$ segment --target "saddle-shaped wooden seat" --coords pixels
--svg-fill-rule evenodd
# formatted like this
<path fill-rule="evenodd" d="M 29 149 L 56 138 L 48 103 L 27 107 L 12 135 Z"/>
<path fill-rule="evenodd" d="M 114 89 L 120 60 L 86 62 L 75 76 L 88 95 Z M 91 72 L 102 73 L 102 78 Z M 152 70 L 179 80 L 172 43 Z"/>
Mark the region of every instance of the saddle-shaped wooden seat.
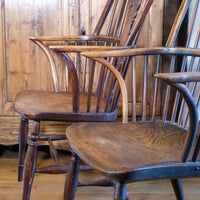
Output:
<path fill-rule="evenodd" d="M 141 168 L 151 167 L 155 167 L 165 163 L 167 164 L 175 162 L 179 162 L 181 152 L 182 152 L 187 131 L 181 127 L 160 121 L 150 121 L 148 122 L 130 123 L 126 124 L 116 123 L 102 123 L 99 125 L 95 123 L 79 124 L 72 124 L 67 130 L 67 138 L 69 139 L 71 146 L 76 154 L 81 156 L 85 162 L 91 165 L 96 169 L 105 174 L 109 174 L 109 177 L 113 177 L 122 178 L 124 174 L 133 173 L 133 171 L 141 170 Z"/>
<path fill-rule="evenodd" d="M 23 91 L 16 96 L 15 103 L 15 108 L 24 118 L 28 118 L 32 120 L 38 121 L 48 121 L 55 120 L 55 116 L 58 121 L 84 121 L 83 117 L 85 119 L 87 115 L 88 120 L 93 121 L 98 121 L 100 120 L 105 121 L 109 120 L 114 121 L 116 118 L 116 112 L 111 112 L 107 115 L 103 114 L 105 105 L 106 104 L 105 100 L 101 99 L 101 104 L 102 106 L 98 113 L 96 113 L 96 105 L 98 100 L 97 96 L 93 95 L 91 97 L 91 113 L 87 112 L 87 100 L 88 96 L 84 93 L 79 93 L 79 113 L 73 112 L 72 95 L 71 93 L 62 92 L 56 93 L 57 92 L 39 91 Z"/>

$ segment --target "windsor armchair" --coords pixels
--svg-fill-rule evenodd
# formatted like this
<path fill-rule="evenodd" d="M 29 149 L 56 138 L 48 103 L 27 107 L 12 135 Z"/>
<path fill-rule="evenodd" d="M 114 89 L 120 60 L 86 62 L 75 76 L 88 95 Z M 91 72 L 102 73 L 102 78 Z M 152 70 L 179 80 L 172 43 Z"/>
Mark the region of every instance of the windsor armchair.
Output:
<path fill-rule="evenodd" d="M 40 121 L 54 121 L 77 122 L 90 122 L 115 121 L 117 114 L 116 109 L 116 105 L 111 105 L 110 102 L 114 95 L 113 90 L 116 83 L 115 77 L 109 73 L 106 67 L 100 66 L 98 68 L 94 62 L 85 58 L 80 58 L 80 52 L 84 50 L 101 50 L 114 49 L 118 46 L 125 49 L 129 46 L 134 48 L 146 15 L 153 1 L 153 0 L 128 1 L 122 0 L 118 1 L 114 0 L 108 0 L 92 36 L 87 36 L 39 37 L 29 38 L 40 47 L 46 55 L 49 61 L 52 70 L 55 92 L 45 91 L 22 91 L 17 95 L 14 103 L 16 111 L 22 116 L 20 125 L 19 138 L 19 145 L 18 180 L 22 182 L 22 173 L 24 170 L 24 182 L 23 199 L 29 199 L 33 178 L 35 173 L 62 173 L 68 171 L 68 166 L 59 164 L 56 151 L 52 141 L 57 140 L 62 140 L 66 139 L 65 134 L 61 135 L 55 133 L 55 135 L 39 135 Z M 36 169 L 37 153 L 37 140 L 44 140 L 49 141 L 52 155 L 57 164 L 40 169 Z M 61 91 L 60 88 L 55 64 L 51 52 L 51 48 L 55 51 L 62 57 L 66 67 L 66 91 Z M 27 152 L 24 151 L 27 143 L 28 131 L 28 120 L 33 120 L 32 128 L 29 139 L 30 139 Z M 125 77 L 127 69 L 129 65 L 129 58 L 123 63 L 122 75 Z M 56 41 L 65 43 L 57 46 L 48 46 L 45 42 L 51 42 Z M 118 68 L 121 61 L 113 58 L 111 61 Z M 70 58 L 69 52 L 75 54 L 74 58 Z M 88 166 L 83 166 L 83 169 L 88 169 Z M 82 64 L 80 68 L 77 64 Z"/>
<path fill-rule="evenodd" d="M 192 16 L 189 22 L 188 38 L 185 47 L 173 47 L 182 22 L 192 1 L 184 0 L 181 5 L 176 18 L 165 47 L 115 50 L 88 53 L 82 51 L 82 55 L 89 57 L 113 70 L 114 66 L 108 60 L 109 57 L 117 57 L 123 60 L 131 57 L 134 64 L 132 68 L 132 96 L 133 104 L 130 116 L 128 116 L 128 105 L 126 89 L 122 81 L 120 88 L 122 92 L 123 114 L 123 123 L 80 123 L 69 126 L 66 131 L 67 138 L 72 149 L 73 153 L 66 179 L 65 190 L 65 199 L 73 199 L 78 185 L 77 181 L 78 177 L 79 159 L 82 159 L 92 167 L 96 169 L 106 177 L 113 180 L 113 184 L 115 188 L 113 200 L 125 200 L 127 196 L 126 184 L 137 181 L 161 179 L 170 179 L 177 199 L 183 200 L 184 196 L 181 182 L 181 178 L 200 176 L 200 164 L 198 161 L 200 145 L 200 138 L 197 134 L 198 118 L 197 106 L 199 106 L 200 96 L 200 55 L 199 42 L 200 28 L 197 13 L 199 8 L 200 2 L 196 0 Z M 137 59 L 143 57 L 143 69 L 144 73 L 143 80 L 143 95 L 142 99 L 143 109 L 141 119 L 136 112 L 136 90 L 137 86 L 136 79 L 138 70 L 137 65 Z M 156 59 L 154 81 L 154 93 L 148 93 L 148 78 L 154 78 L 148 76 L 149 62 L 152 58 Z M 159 92 L 165 95 L 161 118 L 156 107 L 158 100 L 158 96 Z M 147 112 L 147 99 L 153 96 L 153 103 L 150 113 Z M 169 101 L 173 101 L 173 109 L 168 112 L 169 105 Z M 172 88 L 177 90 L 174 96 L 171 92 Z M 167 60 L 169 61 L 168 67 L 162 63 Z M 176 73 L 177 67 L 180 67 L 180 72 Z M 115 90 L 119 90 L 116 86 Z"/>

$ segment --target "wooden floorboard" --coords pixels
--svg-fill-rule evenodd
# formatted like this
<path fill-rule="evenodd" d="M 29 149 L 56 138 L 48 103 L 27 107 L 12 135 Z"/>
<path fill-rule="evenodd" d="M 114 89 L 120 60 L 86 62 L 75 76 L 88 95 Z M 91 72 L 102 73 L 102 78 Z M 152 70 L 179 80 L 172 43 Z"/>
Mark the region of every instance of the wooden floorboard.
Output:
<path fill-rule="evenodd" d="M 21 199 L 22 192 L 22 188 L 23 184 L 17 182 L 17 152 L 6 150 L 0 157 L 0 200 L 16 200 Z M 128 189 L 129 193 L 131 199 L 136 200 L 158 200 L 162 199 L 167 200 L 175 200 L 175 197 L 169 181 L 167 180 L 160 180 L 158 181 L 151 181 L 134 183 L 128 185 Z M 56 175 L 36 174 L 31 195 L 31 200 L 42 200 L 46 199 L 51 200 L 63 200 L 63 190 L 65 178 L 65 174 Z M 81 188 L 78 188 L 75 200 L 105 200 L 112 199 L 113 188 L 92 187 L 85 187 Z M 199 200 L 200 177 L 195 179 L 184 179 L 183 184 L 185 196 L 185 200 Z M 93 180 L 102 177 L 96 173 L 92 171 L 86 172 L 81 172 L 79 177 L 80 181 Z M 39 152 L 39 156 L 38 163 L 39 166 L 44 166 L 51 163 L 52 165 L 52 162 L 46 152 Z M 69 157 L 62 153 L 61 160 L 64 164 Z"/>

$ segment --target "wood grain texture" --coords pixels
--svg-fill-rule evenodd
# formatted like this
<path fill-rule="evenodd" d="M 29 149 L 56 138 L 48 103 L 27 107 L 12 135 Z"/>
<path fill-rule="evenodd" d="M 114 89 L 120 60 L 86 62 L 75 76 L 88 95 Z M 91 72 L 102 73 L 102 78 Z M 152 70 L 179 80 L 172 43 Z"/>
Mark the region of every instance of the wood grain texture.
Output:
<path fill-rule="evenodd" d="M 55 122 L 55 118 L 59 121 L 71 121 L 88 120 L 88 118 L 84 120 L 84 115 L 87 115 L 87 94 L 81 94 L 79 95 L 80 101 L 80 106 L 79 108 L 81 113 L 74 113 L 73 110 L 72 101 L 72 97 L 71 93 L 62 93 L 38 91 L 26 91 L 19 93 L 16 99 L 15 103 L 15 107 L 18 111 L 22 115 L 31 119 L 36 120 L 40 119 L 41 121 L 46 120 L 54 120 Z M 96 117 L 101 117 L 101 114 L 95 112 L 96 106 L 97 97 L 93 95 L 92 100 L 91 113 L 88 113 L 88 117 L 91 115 L 91 117 L 94 117 L 96 113 Z M 110 114 L 111 119 L 112 118 L 116 118 L 116 112 Z M 103 118 L 104 106 L 102 106 L 102 109 L 100 111 L 101 113 Z M 76 115 L 79 119 L 80 120 L 76 119 Z M 98 119 L 94 118 L 94 121 Z M 102 105 L 103 105 L 103 101 L 102 99 Z M 79 114 L 80 116 L 79 118 L 78 116 Z M 92 115 L 93 112 L 94 115 Z"/>
<path fill-rule="evenodd" d="M 5 31 L 4 14 L 4 2 L 2 1 L 0 1 L 0 12 L 1 10 L 0 15 L 0 36 L 1 34 L 0 41 L 0 67 L 1 65 L 0 70 L 0 86 L 1 84 L 0 91 L 1 96 L 0 101 L 0 105 L 3 105 L 5 99 L 4 98 L 4 94 L 3 96 L 4 90 L 3 91 L 4 87 L 4 83 L 5 73 L 5 69 L 3 67 L 5 64 L 5 36 L 4 31 Z M 3 106 L 0 106 L 0 113 L 4 112 L 3 111 Z"/>
<path fill-rule="evenodd" d="M 155 74 L 154 76 L 161 79 L 161 80 L 165 81 L 169 83 L 178 83 L 195 82 L 199 82 L 200 80 L 200 72 L 181 72 L 183 73 L 179 72 L 181 73 L 172 73 L 174 74 L 167 73 Z"/>
<path fill-rule="evenodd" d="M 80 157 L 100 171 L 111 173 L 124 173 L 139 168 L 158 163 L 172 161 L 179 161 L 181 153 L 182 152 L 187 131 L 181 128 L 174 126 L 169 123 L 164 123 L 159 121 L 157 122 L 146 122 L 126 124 L 115 123 L 109 124 L 78 124 L 70 126 L 67 130 L 67 137 L 69 140 L 72 148 Z"/>
<path fill-rule="evenodd" d="M 59 45 L 55 46 L 55 45 L 53 46 L 49 46 L 49 48 L 59 52 L 59 51 L 62 52 L 79 52 L 88 51 L 86 52 L 101 50 L 114 50 L 119 48 L 120 47 L 106 46 L 108 47 L 100 46 L 74 46 L 66 45 L 68 46 L 63 45 L 57 46 Z"/>
<path fill-rule="evenodd" d="M 166 55 L 183 55 L 187 54 L 189 56 L 200 56 L 200 50 L 198 49 L 191 48 L 177 47 L 157 47 L 151 48 L 151 47 L 132 49 L 134 48 L 121 49 L 120 46 L 118 50 L 101 51 L 87 52 L 81 52 L 82 55 L 87 56 L 91 58 L 102 57 L 107 56 L 105 57 L 109 57 L 118 56 L 116 57 L 123 56 L 131 56 L 148 55 L 157 55 L 161 54 Z"/>
<path fill-rule="evenodd" d="M 95 35 L 97 36 L 93 35 L 72 35 L 70 36 L 39 36 L 35 37 L 33 36 L 29 38 L 29 39 L 33 41 L 37 40 L 42 41 L 94 41 L 92 40 L 97 41 L 109 41 L 118 42 L 120 39 L 117 37 L 108 36 L 100 35 Z"/>

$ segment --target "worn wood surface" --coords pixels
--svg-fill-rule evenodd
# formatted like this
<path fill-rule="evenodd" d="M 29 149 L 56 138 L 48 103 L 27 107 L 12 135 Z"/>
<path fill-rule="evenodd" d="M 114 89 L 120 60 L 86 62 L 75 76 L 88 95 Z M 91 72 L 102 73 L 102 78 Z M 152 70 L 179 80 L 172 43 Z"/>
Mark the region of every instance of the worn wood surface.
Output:
<path fill-rule="evenodd" d="M 181 73 L 175 73 L 171 74 L 169 73 L 155 74 L 155 77 L 157 77 L 169 83 L 178 83 L 195 82 L 200 82 L 200 72 L 181 72 L 183 73 L 179 72 Z"/>
<path fill-rule="evenodd" d="M 5 144 L 4 141 L 9 139 L 9 144 L 15 144 L 18 142 L 16 133 L 18 133 L 18 127 L 10 123 L 11 117 L 17 115 L 14 111 L 12 102 L 19 91 L 28 89 L 49 90 L 53 90 L 53 84 L 51 72 L 47 59 L 38 47 L 27 39 L 31 36 L 38 36 L 47 35 L 52 36 L 75 35 L 80 35 L 80 31 L 90 34 L 92 33 L 102 10 L 105 4 L 106 0 L 102 1 L 93 1 L 89 0 L 85 1 L 71 0 L 66 1 L 62 0 L 53 0 L 40 2 L 33 0 L 26 2 L 22 0 L 18 1 L 16 0 L 12 1 L 0 0 L 1 10 L 0 20 L 1 26 L 0 32 L 2 37 L 0 39 L 0 63 L 1 67 L 0 80 L 1 85 L 0 90 L 1 97 L 0 100 L 0 114 L 6 124 L 11 124 L 9 129 L 2 135 L 3 139 L 0 143 Z M 154 29 L 151 25 L 162 27 L 162 23 L 163 1 L 155 0 L 155 1 L 150 14 L 145 22 L 141 37 L 138 42 L 138 46 L 142 46 L 157 45 L 161 44 L 162 32 L 161 28 Z M 61 63 L 60 59 L 56 57 L 56 64 L 60 66 L 58 70 L 58 74 L 60 78 L 61 89 L 64 90 L 66 86 L 65 80 L 64 67 Z M 159 37 L 154 37 L 154 31 L 156 31 L 160 30 Z M 129 83 L 131 73 L 128 71 L 127 83 Z M 159 18 L 153 13 L 159 13 Z M 136 93 L 139 98 L 141 93 Z"/>
<path fill-rule="evenodd" d="M 109 173 L 124 173 L 156 163 L 159 163 L 171 161 L 179 161 L 181 152 L 182 152 L 187 131 L 181 128 L 174 126 L 169 123 L 157 122 L 142 122 L 140 123 L 133 123 L 126 124 L 114 123 L 100 124 L 102 125 L 94 124 L 83 124 L 77 125 L 77 124 L 70 126 L 67 130 L 67 136 L 74 151 L 83 159 L 102 172 Z"/>
<path fill-rule="evenodd" d="M 0 200 L 6 200 L 21 199 L 23 183 L 17 183 L 17 152 L 8 150 L 1 154 L 0 161 Z M 162 199 L 169 200 L 174 200 L 175 198 L 172 187 L 169 180 L 159 180 L 153 181 L 138 182 L 128 185 L 128 190 L 130 198 L 136 200 L 146 199 L 151 200 L 158 200 Z M 62 200 L 63 198 L 65 178 L 67 176 L 64 174 L 51 175 L 43 174 L 39 174 L 35 176 L 31 197 L 32 200 L 42 200 L 46 198 L 50 200 Z M 75 200 L 107 200 L 112 199 L 113 193 L 113 187 L 78 187 L 76 195 Z M 191 179 L 182 179 L 183 184 L 184 192 L 186 200 L 199 200 L 199 196 L 200 178 Z M 94 171 L 89 171 L 87 172 L 80 172 L 79 178 L 82 182 L 86 181 L 90 181 L 101 178 L 103 177 Z M 42 152 L 44 151 L 39 151 L 38 158 L 38 166 L 40 167 L 53 164 L 53 161 L 48 157 L 48 153 Z M 67 163 L 71 157 L 66 154 L 60 153 L 60 159 L 62 163 Z"/>
<path fill-rule="evenodd" d="M 23 115 L 33 120 L 37 118 L 43 121 L 47 115 L 51 113 L 53 119 L 56 121 L 56 117 L 52 115 L 54 114 L 58 116 L 59 114 L 66 115 L 67 118 L 67 113 L 73 113 L 72 98 L 72 97 L 71 93 L 67 93 L 61 92 L 57 93 L 53 92 L 35 91 L 26 91 L 18 94 L 15 101 L 15 108 Z M 87 111 L 87 94 L 80 94 L 79 97 L 79 112 L 86 113 Z M 91 113 L 95 113 L 97 97 L 95 95 L 92 99 L 91 105 Z M 102 106 L 100 110 L 100 113 L 104 111 L 105 102 L 102 99 Z M 66 118 L 65 121 L 69 121 L 71 120 Z M 63 116 L 63 120 L 64 122 L 64 118 Z"/>

